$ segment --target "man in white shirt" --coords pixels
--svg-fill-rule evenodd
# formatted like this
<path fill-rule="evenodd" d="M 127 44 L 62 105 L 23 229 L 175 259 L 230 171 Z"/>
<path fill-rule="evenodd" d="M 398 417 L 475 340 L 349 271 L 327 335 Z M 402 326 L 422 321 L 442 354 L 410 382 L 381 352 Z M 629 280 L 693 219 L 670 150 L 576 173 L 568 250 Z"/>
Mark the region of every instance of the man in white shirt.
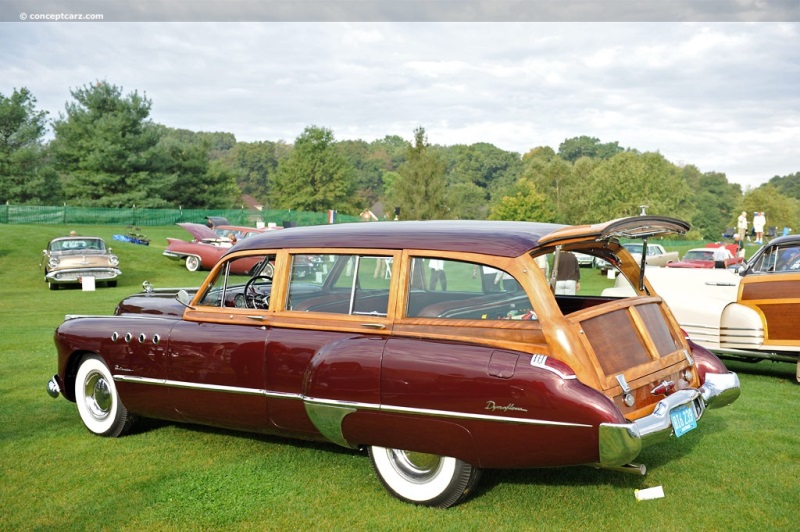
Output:
<path fill-rule="evenodd" d="M 757 212 L 753 219 L 753 227 L 755 232 L 756 242 L 758 244 L 763 244 L 763 235 L 764 229 L 766 222 L 765 216 L 763 212 Z"/>
<path fill-rule="evenodd" d="M 720 247 L 715 248 L 713 256 L 715 263 L 715 268 L 719 268 L 723 269 L 727 267 L 727 261 L 733 258 L 733 256 L 729 250 L 723 245 L 718 246 Z"/>

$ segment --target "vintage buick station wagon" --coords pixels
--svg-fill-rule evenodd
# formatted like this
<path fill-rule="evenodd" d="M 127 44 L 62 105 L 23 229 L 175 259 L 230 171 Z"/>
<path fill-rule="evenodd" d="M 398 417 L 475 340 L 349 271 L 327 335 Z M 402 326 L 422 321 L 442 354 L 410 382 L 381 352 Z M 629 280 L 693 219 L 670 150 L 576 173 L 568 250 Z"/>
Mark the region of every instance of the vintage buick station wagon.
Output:
<path fill-rule="evenodd" d="M 379 479 L 395 497 L 418 504 L 448 508 L 471 493 L 483 468 L 525 468 L 583 465 L 644 474 L 645 466 L 632 463 L 644 447 L 697 428 L 708 407 L 726 406 L 739 396 L 739 380 L 712 353 L 687 341 L 662 299 L 654 292 L 618 238 L 646 238 L 689 229 L 686 223 L 665 217 L 643 216 L 578 227 L 522 222 L 378 222 L 295 228 L 253 236 L 232 247 L 196 292 L 147 289 L 120 302 L 114 316 L 69 316 L 55 332 L 59 371 L 48 384 L 49 393 L 76 402 L 83 422 L 95 435 L 118 436 L 128 432 L 137 417 L 159 418 L 332 443 L 348 448 L 367 450 Z M 615 299 L 586 294 L 555 295 L 559 264 L 565 252 L 588 253 L 614 264 L 636 288 L 634 297 Z M 236 263 L 255 259 L 258 266 L 240 269 Z"/>

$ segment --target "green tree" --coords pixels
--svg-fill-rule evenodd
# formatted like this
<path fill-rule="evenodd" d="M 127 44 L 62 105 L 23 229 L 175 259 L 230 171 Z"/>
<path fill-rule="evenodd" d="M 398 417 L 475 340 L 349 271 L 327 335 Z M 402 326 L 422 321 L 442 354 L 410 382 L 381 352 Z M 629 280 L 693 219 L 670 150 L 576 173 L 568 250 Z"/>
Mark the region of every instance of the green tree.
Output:
<path fill-rule="evenodd" d="M 607 160 L 603 161 L 595 168 L 591 194 L 597 197 L 596 212 L 601 213 L 607 219 L 638 215 L 642 205 L 646 205 L 648 214 L 665 215 L 691 221 L 695 208 L 691 199 L 692 191 L 680 176 L 678 169 L 658 153 L 645 153 L 623 152 Z"/>
<path fill-rule="evenodd" d="M 565 140 L 560 144 L 558 153 L 561 158 L 570 162 L 575 162 L 581 157 L 608 159 L 624 151 L 618 144 L 618 142 L 607 143 L 603 144 L 597 138 L 585 136 L 581 136 Z"/>
<path fill-rule="evenodd" d="M 531 181 L 539 192 L 549 199 L 556 221 L 560 223 L 569 223 L 567 216 L 567 207 L 572 200 L 571 191 L 575 189 L 574 178 L 571 164 L 558 157 L 550 159 L 538 157 L 528 157 L 525 162 L 525 168 L 522 175 Z"/>
<path fill-rule="evenodd" d="M 333 209 L 344 213 L 357 214 L 358 208 L 353 198 L 354 188 L 353 170 L 344 156 L 337 150 L 332 130 L 309 125 L 295 141 L 294 149 L 288 157 L 280 161 L 277 171 L 270 183 L 269 198 L 271 208 L 292 209 L 317 212 Z"/>
<path fill-rule="evenodd" d="M 15 91 L 8 97 L 0 93 L 0 201 L 14 203 L 41 204 L 56 203 L 60 198 L 60 188 L 56 172 L 48 165 L 47 151 L 43 143 L 43 138 L 46 132 L 46 111 L 36 110 L 36 99 L 26 87 Z"/>
<path fill-rule="evenodd" d="M 66 104 L 66 113 L 53 123 L 55 138 L 51 144 L 63 181 L 66 200 L 86 206 L 117 207 L 136 205 L 142 207 L 162 207 L 167 205 L 162 192 L 173 186 L 174 180 L 164 174 L 163 159 L 159 156 L 157 148 L 162 131 L 149 120 L 151 101 L 134 91 L 123 98 L 121 88 L 103 81 L 71 91 L 74 101 Z"/>
<path fill-rule="evenodd" d="M 694 192 L 693 201 L 695 208 L 695 213 L 691 221 L 693 231 L 697 231 L 703 239 L 712 240 L 719 240 L 727 227 L 735 227 L 735 220 L 738 215 L 738 207 L 742 197 L 741 186 L 729 183 L 725 174 L 715 172 L 701 173 L 694 165 L 687 165 L 681 169 L 680 173 L 683 179 Z"/>
<path fill-rule="evenodd" d="M 337 148 L 354 170 L 354 179 L 356 202 L 361 208 L 368 208 L 378 201 L 383 192 L 383 175 L 387 167 L 387 162 L 384 157 L 384 152 L 378 150 L 378 154 L 373 154 L 372 146 L 364 140 L 349 140 L 337 142 Z"/>
<path fill-rule="evenodd" d="M 447 190 L 447 205 L 451 217 L 459 219 L 485 219 L 487 212 L 486 191 L 476 184 L 469 182 L 462 182 L 448 185 Z"/>
<path fill-rule="evenodd" d="M 406 162 L 399 167 L 397 177 L 392 184 L 392 203 L 401 208 L 401 218 L 407 220 L 443 219 L 452 217 L 447 206 L 445 171 L 445 164 L 428 143 L 424 128 L 420 127 L 414 130 L 414 144 L 408 147 L 406 155 Z"/>
<path fill-rule="evenodd" d="M 799 200 L 800 200 L 800 172 L 796 172 L 796 173 L 784 176 L 776 176 L 770 179 L 771 180 L 767 184 L 772 186 L 783 195 Z"/>
<path fill-rule="evenodd" d="M 535 184 L 531 178 L 521 177 L 510 191 L 494 205 L 489 218 L 493 220 L 504 220 L 550 222 L 555 221 L 556 216 L 547 197 L 537 191 Z"/>
<path fill-rule="evenodd" d="M 292 148 L 283 141 L 274 142 L 265 141 L 248 143 L 239 142 L 219 160 L 236 176 L 236 181 L 242 193 L 250 195 L 262 202 L 266 202 L 269 194 L 269 182 L 276 172 L 281 159 L 288 156 Z"/>
<path fill-rule="evenodd" d="M 160 126 L 162 130 L 159 143 L 154 151 L 153 163 L 160 168 L 163 176 L 163 182 L 168 182 L 173 185 L 163 190 L 162 197 L 168 204 L 175 207 L 220 209 L 238 206 L 241 196 L 241 192 L 236 183 L 236 174 L 220 159 L 211 159 L 214 148 L 214 137 L 207 134 L 188 131 L 171 129 Z"/>

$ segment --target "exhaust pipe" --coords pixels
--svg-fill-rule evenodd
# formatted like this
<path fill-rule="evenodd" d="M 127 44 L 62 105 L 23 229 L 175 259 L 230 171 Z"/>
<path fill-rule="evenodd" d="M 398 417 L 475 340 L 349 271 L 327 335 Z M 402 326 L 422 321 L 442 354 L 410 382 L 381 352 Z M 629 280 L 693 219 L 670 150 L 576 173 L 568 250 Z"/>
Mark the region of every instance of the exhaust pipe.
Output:
<path fill-rule="evenodd" d="M 620 466 L 598 466 L 598 469 L 602 469 L 619 472 L 626 473 L 637 474 L 642 476 L 646 475 L 647 470 L 645 464 L 638 464 L 631 463 Z"/>

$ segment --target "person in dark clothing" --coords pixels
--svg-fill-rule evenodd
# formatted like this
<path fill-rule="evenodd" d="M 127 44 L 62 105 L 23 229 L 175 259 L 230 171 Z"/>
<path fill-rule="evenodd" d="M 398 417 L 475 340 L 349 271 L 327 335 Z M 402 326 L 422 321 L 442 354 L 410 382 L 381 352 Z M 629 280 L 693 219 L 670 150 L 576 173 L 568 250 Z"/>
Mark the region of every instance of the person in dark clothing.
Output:
<path fill-rule="evenodd" d="M 580 266 L 574 254 L 570 252 L 561 252 L 559 257 L 558 268 L 556 275 L 556 294 L 565 295 L 575 295 L 580 289 Z"/>

